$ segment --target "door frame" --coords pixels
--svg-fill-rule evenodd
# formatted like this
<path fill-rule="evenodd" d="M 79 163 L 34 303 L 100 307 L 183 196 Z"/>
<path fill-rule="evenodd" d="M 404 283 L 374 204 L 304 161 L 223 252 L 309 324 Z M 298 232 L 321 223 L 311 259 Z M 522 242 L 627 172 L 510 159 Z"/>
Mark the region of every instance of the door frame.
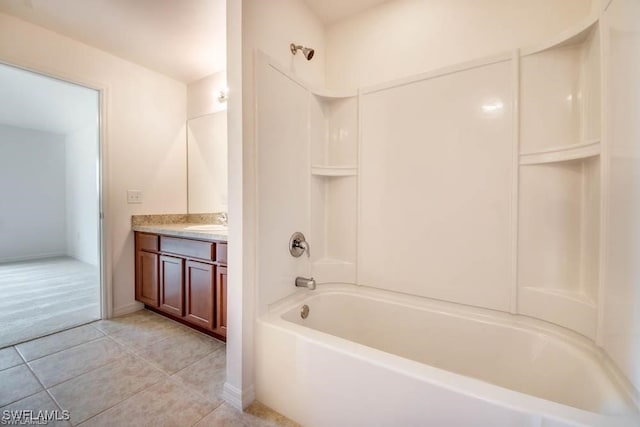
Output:
<path fill-rule="evenodd" d="M 109 200 L 109 165 L 107 127 L 107 116 L 109 93 L 109 85 L 103 83 L 90 80 L 78 75 L 74 75 L 34 64 L 26 63 L 8 58 L 0 58 L 0 64 L 9 66 L 26 71 L 80 86 L 97 91 L 98 95 L 98 115 L 97 119 L 98 133 L 98 212 L 99 217 L 98 226 L 98 250 L 100 274 L 100 319 L 110 319 L 113 313 L 112 264 L 112 241 L 110 232 L 112 224 L 109 213 L 111 212 Z"/>

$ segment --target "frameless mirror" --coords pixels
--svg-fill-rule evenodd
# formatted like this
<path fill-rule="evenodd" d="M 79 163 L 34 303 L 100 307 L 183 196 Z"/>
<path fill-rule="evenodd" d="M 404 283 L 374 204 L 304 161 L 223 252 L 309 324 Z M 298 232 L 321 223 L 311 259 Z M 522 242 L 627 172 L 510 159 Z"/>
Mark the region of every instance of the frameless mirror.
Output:
<path fill-rule="evenodd" d="M 208 213 L 227 212 L 227 112 L 225 110 L 187 120 L 187 181 L 188 213 Z"/>

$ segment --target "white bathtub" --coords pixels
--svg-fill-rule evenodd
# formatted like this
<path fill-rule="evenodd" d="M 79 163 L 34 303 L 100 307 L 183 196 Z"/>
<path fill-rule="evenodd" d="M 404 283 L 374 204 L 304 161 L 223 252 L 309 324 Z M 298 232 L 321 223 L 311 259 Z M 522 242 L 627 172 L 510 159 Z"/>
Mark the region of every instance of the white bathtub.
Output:
<path fill-rule="evenodd" d="M 625 383 L 616 379 L 615 371 L 588 340 L 553 325 L 523 317 L 348 285 L 325 285 L 314 291 L 301 292 L 277 304 L 258 320 L 256 334 L 256 393 L 259 400 L 306 426 L 554 426 L 640 426 L 640 416 Z M 302 320 L 299 309 L 306 304 L 310 309 L 309 316 Z"/>

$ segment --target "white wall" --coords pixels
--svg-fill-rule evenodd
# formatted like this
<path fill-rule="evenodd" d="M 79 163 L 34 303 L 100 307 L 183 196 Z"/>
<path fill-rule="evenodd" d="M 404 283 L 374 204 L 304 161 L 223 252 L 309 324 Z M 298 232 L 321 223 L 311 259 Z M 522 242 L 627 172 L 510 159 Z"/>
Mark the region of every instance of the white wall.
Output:
<path fill-rule="evenodd" d="M 0 124 L 0 262 L 64 255 L 66 251 L 65 238 L 65 136 L 8 126 Z"/>
<path fill-rule="evenodd" d="M 324 86 L 325 78 L 325 62 L 327 55 L 324 26 L 302 0 L 271 0 L 267 2 L 260 0 L 243 0 L 243 65 L 245 78 L 243 85 L 245 99 L 253 97 L 253 92 L 247 93 L 246 88 L 251 89 L 253 85 L 252 76 L 253 52 L 258 48 L 278 61 L 290 72 L 308 82 L 320 86 Z M 301 55 L 292 55 L 289 47 L 290 43 L 301 44 L 315 49 L 315 54 L 312 60 L 308 61 Z"/>
<path fill-rule="evenodd" d="M 104 195 L 108 208 L 105 220 L 110 251 L 105 255 L 111 260 L 113 271 L 106 272 L 113 277 L 113 309 L 116 314 L 135 309 L 140 305 L 134 301 L 134 251 L 130 220 L 131 214 L 160 213 L 182 213 L 186 211 L 186 160 L 185 156 L 186 86 L 182 83 L 79 42 L 4 14 L 0 14 L 0 60 L 104 89 L 104 142 L 107 168 L 104 172 L 104 178 L 109 192 Z M 126 189 L 143 190 L 144 204 L 129 205 L 126 201 Z"/>
<path fill-rule="evenodd" d="M 226 71 L 222 71 L 211 75 L 197 81 L 190 83 L 187 87 L 187 118 L 192 119 L 204 115 L 226 110 L 226 103 L 222 103 L 218 101 L 219 92 L 227 87 Z"/>
<path fill-rule="evenodd" d="M 324 86 L 324 33 L 322 24 L 302 0 L 281 0 L 266 2 L 259 0 L 246 0 L 243 4 L 243 126 L 245 157 L 243 168 L 245 183 L 244 191 L 248 197 L 249 206 L 245 205 L 249 212 L 254 209 L 257 178 L 255 168 L 257 155 L 254 134 L 255 119 L 254 110 L 256 92 L 254 86 L 254 54 L 258 49 L 273 58 L 290 72 L 313 85 Z M 292 231 L 285 216 L 277 213 L 286 210 L 285 206 L 275 203 L 262 205 L 256 215 L 265 220 L 260 223 L 261 227 L 270 229 L 270 232 L 280 236 L 280 240 L 271 239 L 267 242 L 259 242 L 260 236 L 250 237 L 256 240 L 263 254 L 291 257 L 286 250 L 283 256 L 278 249 L 287 244 Z M 301 55 L 292 55 L 288 45 L 293 42 L 315 48 L 317 52 L 312 61 L 308 61 Z M 309 159 L 305 156 L 294 158 L 288 157 L 281 159 L 281 163 L 273 165 L 274 169 L 284 172 L 296 164 L 307 165 Z M 257 288 L 272 286 L 280 277 L 260 275 Z M 275 106 L 279 102 L 278 93 L 272 93 L 271 97 Z M 287 144 L 294 144 L 298 141 L 290 139 Z M 286 146 L 280 146 L 284 153 L 288 150 Z M 286 179 L 297 179 L 288 174 Z M 309 175 L 305 169 L 301 174 Z M 262 301 L 269 304 L 274 301 Z M 288 196 L 295 200 L 295 195 Z M 303 155 L 304 151 L 297 154 Z"/>
<path fill-rule="evenodd" d="M 585 19 L 591 11 L 590 0 L 412 0 L 396 0 L 387 2 L 329 26 L 326 30 L 326 86 L 333 88 L 355 88 L 374 84 L 530 45 L 535 45 Z"/>
<path fill-rule="evenodd" d="M 609 149 L 604 158 L 606 170 L 609 170 L 609 182 L 605 184 L 605 194 L 609 196 L 604 211 L 605 222 L 608 226 L 604 247 L 609 248 L 605 255 L 604 291 L 601 295 L 603 313 L 602 342 L 606 350 L 634 385 L 640 399 L 640 149 L 640 85 L 638 81 L 640 69 L 640 3 L 636 0 L 614 0 L 607 12 L 603 35 L 605 47 L 609 49 L 605 64 L 605 73 L 609 94 L 606 100 L 605 134 Z"/>
<path fill-rule="evenodd" d="M 293 258 L 287 249 L 288 242 L 294 232 L 300 232 L 310 239 L 310 179 L 309 156 L 309 92 L 304 88 L 271 66 L 261 58 L 256 66 L 257 124 L 257 222 L 257 313 L 262 316 L 267 310 L 267 306 L 297 291 L 294 285 L 296 276 L 309 277 L 310 267 L 309 258 L 305 256 Z M 316 249 L 315 241 L 310 240 L 314 254 Z"/>
<path fill-rule="evenodd" d="M 244 0 L 240 2 L 229 0 L 227 6 L 227 39 L 229 99 L 228 133 L 229 147 L 229 207 L 230 221 L 229 244 L 229 292 L 228 296 L 229 330 L 227 345 L 227 380 L 225 386 L 225 398 L 236 406 L 247 406 L 253 399 L 253 334 L 255 314 L 256 260 L 256 176 L 255 167 L 253 62 L 255 49 L 260 49 L 276 58 L 297 75 L 317 85 L 324 84 L 324 28 L 302 0 Z M 292 41 L 314 47 L 318 52 L 312 61 L 308 62 L 300 55 L 292 56 L 288 48 Z"/>
<path fill-rule="evenodd" d="M 99 132 L 96 121 L 65 135 L 66 152 L 66 247 L 67 255 L 95 266 L 99 266 L 99 209 L 98 186 L 98 140 Z M 96 92 L 95 103 L 96 118 L 98 115 L 98 97 Z"/>

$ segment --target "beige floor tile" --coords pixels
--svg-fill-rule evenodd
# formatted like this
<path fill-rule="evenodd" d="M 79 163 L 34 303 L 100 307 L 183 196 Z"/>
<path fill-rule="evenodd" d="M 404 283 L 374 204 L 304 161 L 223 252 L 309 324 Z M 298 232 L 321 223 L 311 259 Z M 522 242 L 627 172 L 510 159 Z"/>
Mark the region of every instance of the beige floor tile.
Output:
<path fill-rule="evenodd" d="M 75 425 L 111 407 L 156 383 L 167 376 L 136 356 L 128 355 L 114 362 L 96 369 L 53 387 L 49 391 L 61 408 L 70 410 L 71 422 Z"/>
<path fill-rule="evenodd" d="M 41 392 L 18 401 L 4 407 L 0 408 L 0 414 L 5 414 L 5 411 L 33 411 L 29 413 L 23 413 L 24 416 L 16 418 L 10 418 L 14 421 L 6 424 L 10 424 L 20 425 L 18 420 L 21 420 L 24 424 L 29 425 L 37 424 L 35 420 L 40 421 L 39 415 L 47 417 L 47 414 L 43 411 L 60 411 L 45 424 L 49 427 L 67 427 L 72 425 L 64 419 L 66 418 L 60 409 L 45 391 Z M 28 420 L 26 417 L 30 417 Z"/>
<path fill-rule="evenodd" d="M 222 403 L 222 392 L 226 376 L 226 346 L 219 349 L 195 363 L 175 373 L 173 377 L 178 379 L 183 382 L 186 386 L 202 394 L 210 399 L 213 403 Z"/>
<path fill-rule="evenodd" d="M 112 362 L 124 356 L 126 353 L 122 346 L 109 338 L 105 337 L 58 352 L 30 362 L 29 365 L 40 381 L 48 388 L 96 368 Z"/>
<path fill-rule="evenodd" d="M 129 326 L 133 326 L 144 322 L 156 320 L 158 316 L 147 310 L 140 310 L 130 314 L 106 320 L 101 320 L 90 324 L 105 334 L 110 334 Z"/>
<path fill-rule="evenodd" d="M 19 365 L 0 372 L 0 407 L 12 403 L 43 390 L 42 387 L 26 365 Z"/>
<path fill-rule="evenodd" d="M 87 427 L 114 426 L 112 427 L 164 427 L 191 426 L 215 408 L 214 404 L 176 382 L 167 378 L 110 409 L 86 421 L 80 426 Z"/>
<path fill-rule="evenodd" d="M 267 407 L 259 403 L 254 403 L 244 412 L 239 411 L 225 403 L 221 405 L 206 417 L 197 423 L 195 427 L 275 427 L 279 426 L 292 427 L 300 426 L 299 425 Z"/>
<path fill-rule="evenodd" d="M 224 343 L 202 334 L 187 331 L 181 334 L 166 339 L 146 347 L 138 352 L 140 356 L 152 362 L 170 375 L 198 361 L 206 356 L 223 347 Z"/>
<path fill-rule="evenodd" d="M 168 321 L 164 322 L 159 322 L 154 320 L 144 322 L 132 325 L 128 325 L 114 332 L 109 336 L 124 346 L 133 351 L 138 351 L 150 345 L 158 343 L 158 342 L 171 337 L 182 335 L 190 331 L 188 328 L 173 322 Z"/>
<path fill-rule="evenodd" d="M 85 325 L 71 329 L 18 345 L 16 347 L 17 349 L 27 361 L 33 360 L 74 346 L 100 338 L 105 335 L 90 325 Z"/>
<path fill-rule="evenodd" d="M 14 347 L 8 347 L 0 350 L 0 371 L 21 364 L 25 362 L 23 360 L 17 352 Z"/>

